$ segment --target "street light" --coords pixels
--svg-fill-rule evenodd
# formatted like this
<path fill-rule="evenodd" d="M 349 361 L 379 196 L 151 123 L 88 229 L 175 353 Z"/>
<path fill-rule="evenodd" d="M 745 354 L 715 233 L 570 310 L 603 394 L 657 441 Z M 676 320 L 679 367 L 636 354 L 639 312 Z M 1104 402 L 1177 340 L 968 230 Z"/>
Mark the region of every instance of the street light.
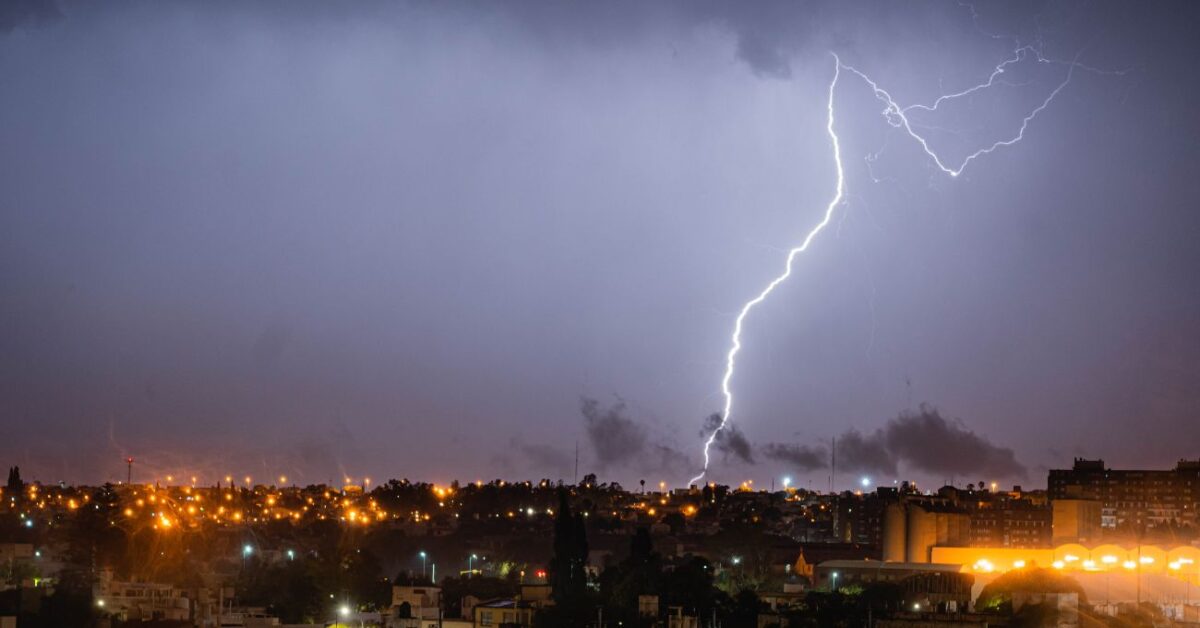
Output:
<path fill-rule="evenodd" d="M 837 589 L 836 585 L 837 579 L 839 575 L 836 571 L 832 573 L 832 586 L 831 591 L 836 591 Z"/>
<path fill-rule="evenodd" d="M 422 578 L 424 579 L 426 575 L 427 555 L 426 551 L 419 551 L 419 556 L 422 561 Z"/>
<path fill-rule="evenodd" d="M 470 554 L 468 561 L 468 576 L 473 575 L 473 561 L 478 559 L 478 556 L 475 554 Z"/>
<path fill-rule="evenodd" d="M 348 619 L 351 613 L 351 609 L 348 604 L 344 604 L 337 610 L 343 619 Z M 359 615 L 358 620 L 360 627 L 361 628 L 365 625 L 364 624 L 361 615 Z"/>

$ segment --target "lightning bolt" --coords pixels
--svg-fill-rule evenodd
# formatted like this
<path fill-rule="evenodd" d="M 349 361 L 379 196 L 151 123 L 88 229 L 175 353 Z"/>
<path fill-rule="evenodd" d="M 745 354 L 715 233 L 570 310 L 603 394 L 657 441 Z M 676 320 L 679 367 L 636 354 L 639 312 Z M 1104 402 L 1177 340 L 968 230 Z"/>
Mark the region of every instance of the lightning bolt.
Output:
<path fill-rule="evenodd" d="M 788 250 L 783 272 L 770 281 L 761 292 L 744 304 L 736 317 L 721 383 L 724 404 L 720 422 L 705 441 L 703 451 L 704 465 L 700 473 L 687 482 L 692 485 L 704 478 L 710 465 L 710 450 L 720 433 L 728 424 L 733 408 L 734 396 L 731 386 L 736 366 L 736 359 L 742 348 L 742 334 L 747 316 L 768 298 L 773 291 L 791 276 L 797 258 L 830 223 L 835 211 L 844 202 L 845 178 L 840 142 L 835 127 L 834 94 L 843 71 L 854 74 L 864 81 L 884 107 L 881 114 L 890 126 L 902 130 L 915 141 L 938 169 L 953 178 L 957 177 L 976 159 L 1021 141 L 1030 124 L 1058 95 L 1071 81 L 1077 68 L 1101 74 L 1123 74 L 1123 71 L 1106 71 L 1079 64 L 1077 55 L 1071 62 L 1046 58 L 1033 46 L 1017 47 L 1012 55 L 993 68 L 986 81 L 956 92 L 940 96 L 930 104 L 917 104 L 901 107 L 890 94 L 864 72 L 844 63 L 836 53 L 831 53 L 834 61 L 834 73 L 828 89 L 826 130 L 831 142 L 836 173 L 835 193 L 824 209 L 821 220 L 808 232 L 799 245 Z M 992 143 L 969 154 L 955 165 L 951 165 L 933 150 L 926 137 L 916 131 L 907 114 L 914 110 L 933 112 L 945 103 L 995 86 L 1011 65 L 1029 59 L 1040 63 L 1065 65 L 1068 69 L 1064 78 L 1041 103 L 1024 116 L 1016 133 L 1012 136 Z"/>

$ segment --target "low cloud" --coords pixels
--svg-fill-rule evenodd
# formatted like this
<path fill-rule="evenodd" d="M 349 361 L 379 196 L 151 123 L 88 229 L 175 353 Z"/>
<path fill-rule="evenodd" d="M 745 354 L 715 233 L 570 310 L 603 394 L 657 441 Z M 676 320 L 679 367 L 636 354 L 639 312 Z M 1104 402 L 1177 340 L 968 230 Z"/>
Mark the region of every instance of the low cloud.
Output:
<path fill-rule="evenodd" d="M 619 399 L 612 405 L 604 409 L 596 399 L 581 398 L 581 413 L 584 419 L 585 429 L 597 461 L 603 469 L 614 464 L 623 464 L 635 459 L 646 449 L 647 434 L 644 428 L 625 415 L 626 407 L 625 402 Z"/>
<path fill-rule="evenodd" d="M 626 404 L 619 397 L 612 405 L 604 407 L 595 399 L 584 397 L 581 401 L 581 413 L 583 417 L 585 430 L 596 462 L 602 471 L 617 466 L 638 472 L 674 474 L 686 472 L 691 466 L 687 456 L 668 444 L 654 438 L 646 427 L 628 416 Z M 749 442 L 744 444 L 749 449 Z"/>
<path fill-rule="evenodd" d="M 895 475 L 897 471 L 897 457 L 890 444 L 880 431 L 865 435 L 853 429 L 842 434 L 836 441 L 837 461 L 838 468 L 869 474 L 886 475 Z"/>
<path fill-rule="evenodd" d="M 718 431 L 721 426 L 721 414 L 714 413 L 708 416 L 701 431 L 701 436 L 706 438 L 716 431 L 716 436 L 713 442 L 714 447 L 727 458 L 731 455 L 748 464 L 754 464 L 753 447 L 750 442 L 735 424 L 729 423 Z"/>
<path fill-rule="evenodd" d="M 795 444 L 775 443 L 769 443 L 761 448 L 761 452 L 766 458 L 786 463 L 802 471 L 808 471 L 825 468 L 828 462 L 828 451 L 821 447 L 813 447 Z"/>
<path fill-rule="evenodd" d="M 1027 470 L 1016 458 L 1012 449 L 998 445 L 969 429 L 961 419 L 945 419 L 935 407 L 923 403 L 917 411 L 907 411 L 890 420 L 880 429 L 867 433 L 852 429 L 845 432 L 836 439 L 837 464 L 838 470 L 893 477 L 902 466 L 907 471 L 917 471 L 935 474 L 960 475 L 980 474 L 989 477 L 1023 477 Z M 829 448 L 824 445 L 815 446 L 783 443 L 770 443 L 758 448 L 764 457 L 792 465 L 804 471 L 828 468 L 830 461 Z"/>
<path fill-rule="evenodd" d="M 998 446 L 967 428 L 960 419 L 948 420 L 942 417 L 936 408 L 923 404 L 917 412 L 904 413 L 886 425 L 884 431 L 889 450 L 913 469 L 934 473 L 957 474 L 979 473 L 992 477 L 1023 477 L 1027 469 L 1016 460 L 1013 449 Z"/>

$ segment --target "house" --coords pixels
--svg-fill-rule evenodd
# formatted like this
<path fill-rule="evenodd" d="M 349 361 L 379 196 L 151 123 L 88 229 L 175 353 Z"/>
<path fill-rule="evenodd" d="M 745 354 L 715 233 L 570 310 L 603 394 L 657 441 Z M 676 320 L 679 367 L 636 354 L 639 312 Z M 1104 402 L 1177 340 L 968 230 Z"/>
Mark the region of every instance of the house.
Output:
<path fill-rule="evenodd" d="M 534 611 L 533 607 L 528 603 L 509 598 L 501 598 L 479 603 L 473 607 L 474 628 L 523 628 L 532 626 Z"/>

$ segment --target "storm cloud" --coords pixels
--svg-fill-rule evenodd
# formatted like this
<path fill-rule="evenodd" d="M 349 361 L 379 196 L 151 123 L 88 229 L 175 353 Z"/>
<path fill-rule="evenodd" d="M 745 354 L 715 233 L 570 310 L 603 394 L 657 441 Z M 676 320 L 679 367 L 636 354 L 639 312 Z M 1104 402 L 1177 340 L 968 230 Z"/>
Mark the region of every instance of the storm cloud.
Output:
<path fill-rule="evenodd" d="M 723 454 L 727 457 L 731 455 L 742 462 L 750 464 L 754 464 L 753 446 L 737 425 L 733 423 L 728 423 L 717 432 L 717 428 L 721 426 L 721 417 L 719 413 L 713 413 L 706 418 L 700 435 L 703 439 L 716 432 L 713 444 L 717 451 Z"/>
<path fill-rule="evenodd" d="M 786 443 L 768 443 L 761 448 L 763 455 L 769 459 L 786 463 L 793 468 L 803 471 L 810 471 L 829 467 L 828 450 L 825 448 Z"/>
<path fill-rule="evenodd" d="M 882 439 L 886 444 L 886 449 L 913 470 L 939 474 L 959 475 L 974 473 L 992 477 L 1023 477 L 1027 469 L 1016 460 L 1012 449 L 996 445 L 986 438 L 968 429 L 960 419 L 948 420 L 933 406 L 923 405 L 916 411 L 904 413 L 887 424 L 883 431 Z"/>
<path fill-rule="evenodd" d="M 662 440 L 651 436 L 651 432 L 647 427 L 628 416 L 628 409 L 625 402 L 619 398 L 606 407 L 596 399 L 584 397 L 580 401 L 580 411 L 583 417 L 585 431 L 594 456 L 594 461 L 601 470 L 618 469 L 623 472 L 683 473 L 687 470 L 689 462 L 687 456 Z"/>
<path fill-rule="evenodd" d="M 992 478 L 1019 478 L 1025 476 L 1026 468 L 1018 462 L 1012 449 L 994 444 L 987 438 L 969 429 L 961 419 L 948 420 L 933 406 L 923 403 L 917 410 L 903 412 L 880 428 L 865 434 L 853 428 L 836 437 L 836 462 L 838 470 L 886 477 L 895 476 L 897 472 L 933 474 L 941 478 L 958 475 L 980 474 Z M 768 443 L 760 448 L 766 458 L 792 465 L 799 470 L 827 469 L 831 460 L 828 447 L 780 443 Z"/>

